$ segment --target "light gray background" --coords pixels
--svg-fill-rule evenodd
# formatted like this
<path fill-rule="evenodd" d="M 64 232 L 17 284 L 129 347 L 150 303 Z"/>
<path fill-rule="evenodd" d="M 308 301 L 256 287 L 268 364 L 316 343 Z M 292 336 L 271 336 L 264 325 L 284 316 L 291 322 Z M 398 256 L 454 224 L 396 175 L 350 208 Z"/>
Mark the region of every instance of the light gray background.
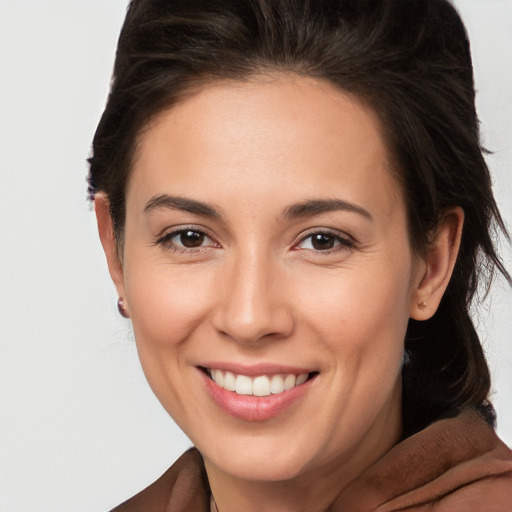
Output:
<path fill-rule="evenodd" d="M 86 162 L 92 136 L 106 98 L 118 32 L 124 15 L 127 0 L 0 0 L 0 481 L 0 512 L 103 512 L 147 485 L 163 472 L 190 443 L 161 408 L 147 386 L 138 363 L 129 324 L 117 315 L 115 290 L 111 285 L 97 235 L 94 216 L 86 200 Z M 495 193 L 510 227 L 512 212 L 512 0 L 461 0 L 457 2 L 468 27 L 472 42 L 478 93 L 478 107 L 486 146 L 496 153 L 488 158 L 495 181 Z M 512 444 L 512 291 L 499 281 L 477 320 L 494 374 L 494 401 L 499 413 L 499 433 L 508 444 Z M 512 269 L 512 250 L 503 246 L 508 269 Z"/>

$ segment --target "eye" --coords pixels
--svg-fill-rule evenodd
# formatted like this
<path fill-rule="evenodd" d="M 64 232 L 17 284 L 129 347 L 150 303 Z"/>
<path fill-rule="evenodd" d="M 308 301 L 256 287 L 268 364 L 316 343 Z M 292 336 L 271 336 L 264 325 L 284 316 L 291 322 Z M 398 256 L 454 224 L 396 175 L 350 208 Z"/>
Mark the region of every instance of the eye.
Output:
<path fill-rule="evenodd" d="M 348 248 L 353 247 L 354 243 L 349 239 L 340 236 L 330 232 L 315 232 L 309 234 L 303 238 L 296 247 L 300 249 L 303 249 L 315 251 L 321 251 L 326 252 L 338 248 Z"/>
<path fill-rule="evenodd" d="M 168 233 L 158 240 L 157 243 L 165 246 L 166 248 L 177 251 L 185 251 L 210 247 L 216 247 L 219 245 L 211 239 L 207 234 L 199 230 L 191 228 L 185 228 Z"/>
<path fill-rule="evenodd" d="M 204 233 L 192 230 L 185 230 L 178 233 L 171 238 L 171 242 L 176 245 L 188 248 L 192 248 L 201 247 L 207 238 Z"/>

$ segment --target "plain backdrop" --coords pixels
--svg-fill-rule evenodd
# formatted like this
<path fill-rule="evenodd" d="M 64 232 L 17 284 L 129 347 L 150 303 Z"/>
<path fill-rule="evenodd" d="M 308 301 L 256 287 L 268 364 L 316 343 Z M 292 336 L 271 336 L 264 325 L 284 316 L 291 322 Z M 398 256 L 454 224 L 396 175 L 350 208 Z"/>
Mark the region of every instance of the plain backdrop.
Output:
<path fill-rule="evenodd" d="M 86 162 L 92 137 L 106 98 L 117 37 L 127 4 L 126 0 L 0 0 L 0 501 L 0 512 L 101 512 L 109 509 L 156 479 L 189 444 L 150 392 L 139 367 L 129 322 L 118 317 L 115 296 L 96 232 L 94 215 L 86 199 Z M 512 0 L 459 0 L 457 4 L 466 22 L 472 43 L 480 114 L 485 146 L 495 153 L 488 158 L 495 182 L 495 191 L 505 219 L 512 222 Z M 501 279 L 476 318 L 494 376 L 493 399 L 499 414 L 498 432 L 507 443 L 512 445 L 512 291 Z M 512 251 L 504 242 L 503 252 L 508 268 L 512 270 Z"/>

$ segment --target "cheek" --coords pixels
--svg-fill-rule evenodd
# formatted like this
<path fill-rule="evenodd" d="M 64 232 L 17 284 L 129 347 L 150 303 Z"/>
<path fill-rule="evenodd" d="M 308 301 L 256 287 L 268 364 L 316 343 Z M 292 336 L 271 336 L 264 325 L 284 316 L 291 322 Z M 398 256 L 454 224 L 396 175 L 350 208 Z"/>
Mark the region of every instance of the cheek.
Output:
<path fill-rule="evenodd" d="M 395 393 L 400 381 L 405 336 L 408 324 L 409 278 L 406 261 L 401 272 L 397 271 L 396 267 L 384 265 L 366 266 L 364 272 L 359 272 L 354 269 L 345 269 L 336 286 L 332 286 L 329 293 L 318 294 L 316 298 L 318 305 L 309 318 L 324 343 L 324 348 L 330 352 L 333 369 L 333 389 L 337 390 L 335 394 L 345 410 L 351 412 L 343 420 L 353 424 L 349 431 L 358 433 L 364 424 L 371 424 L 380 409 Z"/>
<path fill-rule="evenodd" d="M 191 370 L 186 358 L 197 349 L 192 341 L 195 337 L 194 333 L 203 325 L 208 307 L 208 277 L 196 270 L 188 271 L 161 261 L 151 261 L 147 255 L 142 254 L 140 259 L 135 251 L 126 263 L 126 292 L 129 303 L 138 355 L 146 378 L 155 395 L 180 426 L 188 433 L 186 413 L 190 408 L 183 390 L 183 379 L 189 378 Z"/>
<path fill-rule="evenodd" d="M 306 276 L 301 281 L 302 291 L 296 290 L 294 297 L 303 297 L 301 309 L 304 313 L 305 321 L 314 332 L 316 339 L 322 340 L 325 349 L 333 354 L 332 365 L 338 365 L 344 379 L 360 379 L 362 374 L 371 378 L 371 374 L 380 375 L 395 375 L 402 360 L 404 340 L 409 318 L 409 297 L 410 293 L 408 263 L 404 261 L 404 266 L 390 265 L 382 263 L 334 270 L 331 275 L 317 275 L 314 280 Z M 311 289 L 310 282 L 315 282 L 315 287 Z M 309 293 L 305 292 L 305 287 L 309 287 Z"/>
<path fill-rule="evenodd" d="M 132 251 L 130 259 L 125 262 L 126 291 L 139 352 L 144 347 L 156 351 L 174 351 L 200 323 L 208 309 L 209 293 L 208 274 L 193 266 L 185 267 L 171 264 L 160 258 L 149 255 L 144 251 Z"/>

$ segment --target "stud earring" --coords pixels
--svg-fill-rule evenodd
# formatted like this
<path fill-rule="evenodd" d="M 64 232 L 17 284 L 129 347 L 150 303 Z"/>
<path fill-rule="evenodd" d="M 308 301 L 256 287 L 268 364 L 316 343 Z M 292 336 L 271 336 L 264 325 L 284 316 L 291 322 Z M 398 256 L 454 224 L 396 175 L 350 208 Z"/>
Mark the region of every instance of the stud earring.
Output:
<path fill-rule="evenodd" d="M 427 303 L 423 301 L 419 303 L 418 304 L 418 308 L 422 311 L 426 309 L 428 305 L 427 304 Z"/>
<path fill-rule="evenodd" d="M 125 318 L 129 318 L 129 315 L 126 309 L 125 303 L 123 298 L 121 297 L 119 297 L 117 303 L 118 310 L 120 315 Z"/>

